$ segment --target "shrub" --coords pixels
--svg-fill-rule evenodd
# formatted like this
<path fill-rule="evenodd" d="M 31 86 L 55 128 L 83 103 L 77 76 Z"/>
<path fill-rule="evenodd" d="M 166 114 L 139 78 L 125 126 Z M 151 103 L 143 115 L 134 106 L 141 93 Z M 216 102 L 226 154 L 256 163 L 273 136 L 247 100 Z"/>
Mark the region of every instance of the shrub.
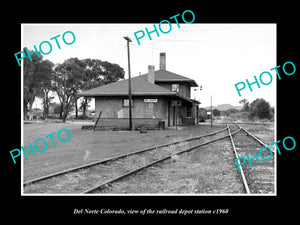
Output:
<path fill-rule="evenodd" d="M 248 118 L 252 120 L 256 117 L 259 119 L 268 119 L 270 120 L 272 118 L 270 104 L 263 99 L 261 98 L 257 98 L 257 99 L 253 101 L 250 105 L 250 110 Z"/>

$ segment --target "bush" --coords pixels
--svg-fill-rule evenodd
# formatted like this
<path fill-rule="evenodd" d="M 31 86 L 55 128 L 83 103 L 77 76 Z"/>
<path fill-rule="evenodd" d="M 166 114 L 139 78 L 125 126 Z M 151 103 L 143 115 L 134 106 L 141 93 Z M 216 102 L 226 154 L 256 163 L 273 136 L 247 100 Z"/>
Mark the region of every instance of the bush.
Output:
<path fill-rule="evenodd" d="M 201 121 L 205 122 L 206 119 L 208 119 L 207 112 L 207 110 L 203 108 L 199 108 L 199 121 Z"/>
<path fill-rule="evenodd" d="M 259 119 L 266 119 L 270 120 L 272 117 L 271 111 L 270 104 L 263 99 L 261 98 L 260 100 L 259 98 L 255 100 L 250 104 L 250 110 L 248 118 L 251 120 L 253 120 L 255 117 Z"/>
<path fill-rule="evenodd" d="M 233 114 L 237 114 L 235 113 L 239 112 L 239 110 L 232 108 L 225 111 L 225 116 L 229 116 L 229 117 Z"/>
<path fill-rule="evenodd" d="M 60 114 L 61 108 L 61 104 L 59 103 L 57 103 L 53 102 L 55 103 L 50 103 L 49 112 L 49 113 L 54 114 Z"/>
<path fill-rule="evenodd" d="M 220 110 L 216 109 L 214 109 L 213 112 L 213 116 L 220 116 L 221 112 Z"/>

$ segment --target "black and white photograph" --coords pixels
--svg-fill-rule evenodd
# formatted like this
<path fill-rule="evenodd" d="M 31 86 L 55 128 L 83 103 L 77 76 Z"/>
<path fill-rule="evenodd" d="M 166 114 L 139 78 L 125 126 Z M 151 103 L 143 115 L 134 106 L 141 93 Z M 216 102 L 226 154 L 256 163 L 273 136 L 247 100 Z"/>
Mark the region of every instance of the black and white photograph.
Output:
<path fill-rule="evenodd" d="M 276 24 L 196 24 L 183 22 L 179 25 L 165 21 L 157 26 L 148 24 L 22 24 L 23 51 L 19 55 L 29 55 L 21 59 L 23 70 L 23 149 L 23 194 L 64 194 L 169 195 L 276 195 L 276 152 L 275 143 L 276 89 L 276 63 Z M 292 73 L 295 65 L 289 61 L 285 66 L 287 73 Z M 149 37 L 138 38 L 138 33 L 147 33 Z M 168 34 L 160 32 L 170 30 Z"/>
<path fill-rule="evenodd" d="M 294 127 L 296 123 L 296 60 L 292 41 L 288 42 L 284 37 L 295 34 L 283 17 L 262 17 L 253 15 L 253 19 L 202 15 L 203 9 L 173 6 L 169 9 L 145 12 L 110 14 L 110 8 L 103 14 L 91 14 L 87 17 L 79 16 L 61 16 L 51 19 L 44 15 L 17 17 L 13 26 L 17 30 L 9 43 L 15 43 L 8 52 L 9 56 L 7 67 L 13 67 L 7 78 L 12 80 L 7 85 L 14 84 L 5 119 L 12 131 L 5 147 L 7 171 L 10 179 L 8 195 L 18 208 L 26 208 L 22 215 L 28 214 L 31 208 L 35 206 L 40 215 L 44 215 L 57 204 L 56 215 L 75 218 L 88 217 L 96 218 L 133 216 L 206 217 L 221 217 L 250 216 L 250 208 L 265 214 L 291 210 L 287 203 L 295 191 L 296 133 Z"/>

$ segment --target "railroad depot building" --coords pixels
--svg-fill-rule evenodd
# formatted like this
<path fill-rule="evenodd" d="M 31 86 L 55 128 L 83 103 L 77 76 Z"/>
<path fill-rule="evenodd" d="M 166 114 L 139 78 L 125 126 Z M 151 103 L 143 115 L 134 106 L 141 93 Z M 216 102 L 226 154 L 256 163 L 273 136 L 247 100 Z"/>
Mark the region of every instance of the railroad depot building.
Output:
<path fill-rule="evenodd" d="M 199 102 L 190 98 L 191 93 L 190 91 L 191 87 L 198 87 L 197 83 L 192 79 L 186 77 L 166 70 L 166 53 L 160 53 L 160 68 L 156 72 L 153 65 L 148 65 L 148 73 L 135 77 L 131 78 L 132 108 L 132 118 L 133 128 L 139 126 L 143 125 L 149 128 L 158 128 L 159 124 L 169 127 L 179 125 L 198 124 Z M 91 97 L 95 97 L 95 111 L 97 116 L 102 111 L 101 117 L 96 125 L 103 128 L 129 128 L 129 110 L 128 87 L 128 79 L 126 79 L 81 92 L 78 96 Z"/>

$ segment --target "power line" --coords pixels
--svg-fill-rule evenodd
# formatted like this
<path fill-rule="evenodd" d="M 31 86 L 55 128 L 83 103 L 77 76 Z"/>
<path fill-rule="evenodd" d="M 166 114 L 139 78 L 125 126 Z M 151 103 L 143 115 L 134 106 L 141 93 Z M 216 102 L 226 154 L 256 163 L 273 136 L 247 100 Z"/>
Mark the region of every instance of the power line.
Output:
<path fill-rule="evenodd" d="M 209 41 L 195 40 L 177 40 L 179 39 L 175 40 L 169 40 L 171 39 L 166 40 L 160 39 L 162 40 L 155 40 L 155 42 L 211 42 L 213 41 Z M 150 40 L 145 39 L 145 40 L 142 41 L 152 41 L 154 40 Z"/>
<path fill-rule="evenodd" d="M 260 40 L 251 39 L 237 40 L 231 40 L 233 39 L 227 40 L 177 40 L 169 40 L 171 39 L 165 40 L 161 39 L 159 40 L 154 40 L 157 42 L 189 42 L 208 43 L 220 43 L 235 42 L 233 43 L 240 42 L 268 42 L 273 41 L 268 39 Z M 146 39 L 142 41 L 154 41 L 152 40 L 148 40 Z"/>
<path fill-rule="evenodd" d="M 153 47 L 143 46 L 137 45 L 133 43 L 130 45 L 141 48 L 146 48 L 154 50 L 153 49 L 160 51 L 172 52 L 180 54 L 186 54 L 199 56 L 199 54 L 198 54 L 187 52 L 180 51 L 167 49 Z"/>

